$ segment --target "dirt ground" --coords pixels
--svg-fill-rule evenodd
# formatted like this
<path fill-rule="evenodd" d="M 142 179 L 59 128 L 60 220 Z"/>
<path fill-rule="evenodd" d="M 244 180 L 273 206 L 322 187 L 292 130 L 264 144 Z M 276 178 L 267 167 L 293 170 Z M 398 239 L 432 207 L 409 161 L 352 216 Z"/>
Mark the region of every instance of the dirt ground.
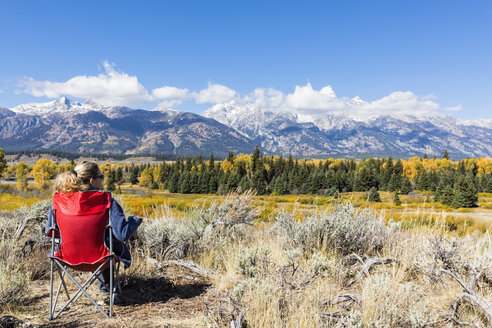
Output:
<path fill-rule="evenodd" d="M 49 295 L 49 277 L 33 281 L 30 286 L 29 295 L 23 300 L 23 304 L 9 307 L 3 310 L 1 316 L 10 315 L 24 321 L 24 327 L 150 327 L 206 327 L 205 318 L 207 307 L 214 303 L 221 295 L 211 284 L 194 277 L 190 277 L 188 273 L 183 273 L 184 279 L 174 279 L 173 283 L 164 277 L 143 278 L 125 277 L 121 278 L 122 291 L 121 298 L 122 304 L 113 306 L 113 317 L 109 319 L 105 318 L 87 298 L 83 296 L 54 320 L 48 321 Z M 99 296 L 97 286 L 92 286 L 89 293 L 101 306 L 104 310 L 108 310 L 107 297 Z M 58 302 L 57 309 L 61 308 L 61 304 L 67 299 L 64 293 Z M 76 287 L 72 284 L 68 286 L 70 295 L 76 291 Z M 87 277 L 86 273 L 79 278 Z"/>

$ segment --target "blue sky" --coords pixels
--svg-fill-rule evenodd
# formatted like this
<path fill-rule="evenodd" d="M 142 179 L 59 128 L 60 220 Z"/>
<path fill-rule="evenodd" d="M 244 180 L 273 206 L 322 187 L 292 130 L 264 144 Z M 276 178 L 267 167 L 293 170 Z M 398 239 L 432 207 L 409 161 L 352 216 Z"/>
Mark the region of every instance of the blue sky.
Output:
<path fill-rule="evenodd" d="M 492 1 L 174 1 L 0 1 L 0 106 L 11 107 L 27 102 L 43 102 L 62 96 L 80 100 L 91 99 L 107 104 L 123 104 L 141 108 L 168 107 L 199 113 L 213 105 L 231 102 L 242 104 L 250 102 L 266 109 L 286 109 L 299 112 L 359 111 L 358 103 L 363 102 L 364 112 L 383 113 L 446 113 L 462 119 L 492 118 Z"/>

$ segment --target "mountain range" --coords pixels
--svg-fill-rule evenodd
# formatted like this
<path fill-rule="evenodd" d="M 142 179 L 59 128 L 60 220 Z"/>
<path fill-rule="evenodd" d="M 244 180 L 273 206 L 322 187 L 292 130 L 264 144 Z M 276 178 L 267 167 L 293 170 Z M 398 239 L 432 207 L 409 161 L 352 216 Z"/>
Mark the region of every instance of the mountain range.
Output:
<path fill-rule="evenodd" d="M 406 157 L 425 153 L 440 155 L 446 148 L 454 158 L 492 156 L 492 119 L 461 121 L 450 116 L 436 115 L 423 117 L 405 116 L 381 116 L 364 120 L 359 120 L 338 114 L 322 114 L 304 115 L 281 111 L 271 112 L 258 109 L 254 104 L 218 104 L 208 109 L 201 115 L 167 109 L 145 110 L 119 106 L 103 106 L 89 100 L 81 103 L 64 97 L 51 102 L 23 104 L 9 109 L 0 107 L 0 147 L 10 151 L 43 149 L 82 153 L 165 153 L 181 155 L 207 154 L 212 153 L 223 157 L 230 149 L 235 153 L 251 153 L 256 145 L 260 145 L 264 153 L 309 157 L 388 156 Z"/>

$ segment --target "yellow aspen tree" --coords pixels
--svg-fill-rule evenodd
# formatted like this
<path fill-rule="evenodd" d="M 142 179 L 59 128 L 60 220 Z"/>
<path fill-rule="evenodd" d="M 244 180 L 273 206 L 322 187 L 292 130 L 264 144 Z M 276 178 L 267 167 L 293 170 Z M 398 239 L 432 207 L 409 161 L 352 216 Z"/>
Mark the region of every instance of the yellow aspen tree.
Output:
<path fill-rule="evenodd" d="M 152 174 L 152 170 L 149 166 L 142 171 L 139 184 L 143 187 L 148 187 L 152 184 L 154 180 Z"/>
<path fill-rule="evenodd" d="M 222 161 L 221 163 L 221 167 L 225 173 L 227 170 L 231 170 L 232 172 L 232 168 L 235 166 L 233 164 L 228 161 Z"/>
<path fill-rule="evenodd" d="M 55 163 L 51 160 L 45 159 L 41 159 L 36 162 L 33 168 L 32 172 L 35 181 L 39 189 L 47 189 L 50 185 L 50 180 L 55 172 Z"/>
<path fill-rule="evenodd" d="M 16 185 L 19 190 L 22 190 L 27 191 L 28 184 L 27 177 L 28 172 L 28 168 L 26 164 L 22 162 L 20 162 L 17 166 L 16 171 L 16 175 L 17 183 Z"/>

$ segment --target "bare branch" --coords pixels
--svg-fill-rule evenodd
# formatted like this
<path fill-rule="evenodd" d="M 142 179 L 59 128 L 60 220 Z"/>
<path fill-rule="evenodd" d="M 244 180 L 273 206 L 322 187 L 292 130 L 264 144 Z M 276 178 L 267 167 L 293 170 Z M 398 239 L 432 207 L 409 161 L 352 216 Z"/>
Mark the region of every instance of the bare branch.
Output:
<path fill-rule="evenodd" d="M 456 315 L 457 307 L 462 303 L 466 303 L 470 304 L 473 308 L 478 310 L 486 318 L 488 326 L 492 326 L 492 304 L 487 300 L 473 291 L 473 287 L 468 284 L 465 284 L 461 278 L 454 272 L 441 268 L 440 271 L 449 275 L 452 277 L 463 287 L 464 291 L 458 298 L 455 302 L 452 307 Z M 470 282 L 474 286 L 481 275 L 474 272 L 471 272 Z"/>
<path fill-rule="evenodd" d="M 375 257 L 371 258 L 366 258 L 365 263 L 364 261 L 362 265 L 359 269 L 354 279 L 353 279 L 347 283 L 347 287 L 358 281 L 365 275 L 369 275 L 370 270 L 374 267 L 374 266 L 384 264 L 389 264 L 394 262 L 398 262 L 398 260 L 392 257 L 386 258 L 380 258 Z"/>

